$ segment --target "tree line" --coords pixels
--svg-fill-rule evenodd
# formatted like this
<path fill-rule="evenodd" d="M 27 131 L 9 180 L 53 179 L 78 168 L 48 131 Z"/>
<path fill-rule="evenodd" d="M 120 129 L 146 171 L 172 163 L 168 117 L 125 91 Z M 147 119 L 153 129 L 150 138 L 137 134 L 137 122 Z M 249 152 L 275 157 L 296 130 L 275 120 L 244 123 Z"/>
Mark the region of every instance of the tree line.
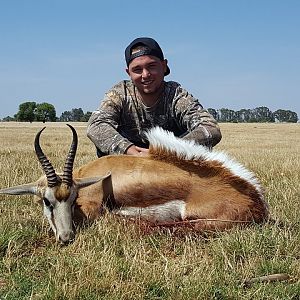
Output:
<path fill-rule="evenodd" d="M 243 109 L 236 111 L 224 108 L 217 110 L 210 108 L 208 110 L 218 122 L 237 122 L 241 123 L 256 122 L 284 122 L 297 123 L 298 119 L 297 113 L 292 111 L 288 110 L 279 109 L 273 112 L 267 107 L 263 106 L 252 109 Z"/>
<path fill-rule="evenodd" d="M 45 102 L 40 104 L 35 102 L 24 102 L 19 105 L 19 109 L 17 113 L 12 117 L 8 116 L 2 119 L 2 121 L 9 121 L 32 122 L 36 121 L 47 122 L 87 122 L 91 116 L 92 112 L 86 112 L 85 114 L 82 108 L 74 108 L 70 111 L 64 111 L 59 118 L 57 117 L 55 107 L 51 104 Z"/>
<path fill-rule="evenodd" d="M 45 102 L 40 104 L 32 101 L 33 102 L 25 102 L 20 104 L 18 112 L 12 117 L 8 116 L 2 119 L 2 121 L 17 121 L 32 122 L 36 121 L 47 122 L 54 122 L 58 121 L 65 122 L 87 122 L 92 114 L 88 110 L 85 114 L 82 108 L 74 108 L 69 111 L 65 111 L 57 118 L 55 107 L 51 104 Z M 218 109 L 208 108 L 209 113 L 219 122 L 237 122 L 242 123 L 251 122 L 285 122 L 296 123 L 298 119 L 297 113 L 289 110 L 279 109 L 273 112 L 268 107 L 262 106 L 252 109 L 243 109 L 236 111 L 225 108 Z"/>

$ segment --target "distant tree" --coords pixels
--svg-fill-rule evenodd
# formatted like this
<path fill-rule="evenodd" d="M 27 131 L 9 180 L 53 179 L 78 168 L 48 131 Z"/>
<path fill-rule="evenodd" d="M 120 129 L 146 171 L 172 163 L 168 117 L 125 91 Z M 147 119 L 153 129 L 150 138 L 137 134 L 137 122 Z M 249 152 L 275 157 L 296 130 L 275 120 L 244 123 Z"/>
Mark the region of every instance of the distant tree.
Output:
<path fill-rule="evenodd" d="M 55 122 L 56 120 L 56 112 L 54 106 L 51 104 L 45 102 L 36 105 L 35 116 L 35 120 L 37 121 L 41 121 L 45 123 L 46 121 L 49 122 Z"/>
<path fill-rule="evenodd" d="M 73 121 L 72 119 L 72 115 L 71 111 L 64 111 L 59 118 L 59 121 L 64 122 L 68 122 Z"/>
<path fill-rule="evenodd" d="M 84 113 L 82 109 L 83 108 L 74 108 L 70 111 L 64 111 L 60 117 L 59 120 L 65 122 L 79 122 L 86 121 L 87 116 Z"/>
<path fill-rule="evenodd" d="M 8 117 L 5 117 L 1 120 L 4 122 L 8 122 L 17 120 L 13 117 L 7 116 Z"/>
<path fill-rule="evenodd" d="M 274 122 L 275 120 L 272 112 L 269 108 L 262 106 L 263 107 L 258 107 L 252 110 L 252 121 L 259 122 Z"/>
<path fill-rule="evenodd" d="M 251 110 L 249 109 L 242 109 L 238 111 L 236 111 L 236 117 L 238 122 L 249 122 L 249 121 L 251 117 Z"/>
<path fill-rule="evenodd" d="M 84 116 L 84 112 L 83 112 L 82 108 L 75 108 L 71 110 L 73 121 L 78 122 L 82 120 Z"/>
<path fill-rule="evenodd" d="M 31 122 L 35 120 L 35 114 L 36 106 L 36 102 L 24 102 L 19 105 L 19 110 L 16 116 L 17 121 L 24 121 Z"/>
<path fill-rule="evenodd" d="M 84 114 L 83 120 L 81 121 L 86 122 L 90 119 L 92 112 L 88 111 Z"/>
<path fill-rule="evenodd" d="M 222 109 L 218 110 L 218 120 L 221 122 L 236 122 L 236 115 L 235 111 L 225 108 L 220 108 Z"/>
<path fill-rule="evenodd" d="M 207 109 L 208 111 L 214 118 L 215 119 L 218 121 L 218 114 L 216 110 L 212 108 L 209 108 Z"/>
<path fill-rule="evenodd" d="M 285 110 L 279 109 L 273 113 L 275 120 L 277 120 L 279 122 L 288 122 L 295 123 L 299 120 L 298 119 L 297 113 L 289 110 Z"/>

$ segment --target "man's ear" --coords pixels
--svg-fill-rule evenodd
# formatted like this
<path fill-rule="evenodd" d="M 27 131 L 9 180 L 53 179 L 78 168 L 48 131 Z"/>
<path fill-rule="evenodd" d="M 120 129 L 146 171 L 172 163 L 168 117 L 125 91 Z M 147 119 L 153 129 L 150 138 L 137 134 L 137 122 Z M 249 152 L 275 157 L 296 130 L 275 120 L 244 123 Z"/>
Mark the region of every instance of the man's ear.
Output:
<path fill-rule="evenodd" d="M 129 69 L 127 68 L 125 69 L 127 74 L 129 75 L 127 76 L 130 76 Z"/>
<path fill-rule="evenodd" d="M 164 66 L 164 74 L 167 70 L 167 68 L 168 60 L 166 59 L 163 60 Z"/>

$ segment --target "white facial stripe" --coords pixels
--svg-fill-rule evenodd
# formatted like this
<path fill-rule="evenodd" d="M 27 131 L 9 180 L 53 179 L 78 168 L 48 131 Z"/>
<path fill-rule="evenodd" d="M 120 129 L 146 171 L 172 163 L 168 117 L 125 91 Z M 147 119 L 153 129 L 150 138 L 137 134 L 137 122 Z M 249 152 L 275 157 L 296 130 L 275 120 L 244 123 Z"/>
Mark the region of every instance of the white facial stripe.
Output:
<path fill-rule="evenodd" d="M 163 204 L 153 205 L 146 207 L 123 207 L 119 209 L 113 210 L 112 213 L 125 216 L 132 217 L 139 217 L 146 220 L 154 222 L 161 222 L 176 221 L 184 219 L 185 213 L 185 201 L 181 200 L 173 200 L 167 202 Z"/>
<path fill-rule="evenodd" d="M 44 204 L 43 205 L 43 209 L 44 215 L 47 219 L 55 235 L 56 237 L 57 235 L 57 230 L 55 224 L 53 220 L 53 214 L 51 210 Z"/>
<path fill-rule="evenodd" d="M 76 198 L 76 194 L 77 193 L 73 192 L 66 201 L 59 201 L 54 197 L 53 189 L 47 188 L 45 192 L 44 198 L 51 204 L 52 208 L 48 205 L 48 206 L 43 202 L 44 210 L 44 214 L 47 218 L 50 225 L 55 235 L 56 239 L 64 242 L 68 242 L 69 240 L 74 238 L 73 226 L 72 217 L 72 209 L 73 203 Z"/>

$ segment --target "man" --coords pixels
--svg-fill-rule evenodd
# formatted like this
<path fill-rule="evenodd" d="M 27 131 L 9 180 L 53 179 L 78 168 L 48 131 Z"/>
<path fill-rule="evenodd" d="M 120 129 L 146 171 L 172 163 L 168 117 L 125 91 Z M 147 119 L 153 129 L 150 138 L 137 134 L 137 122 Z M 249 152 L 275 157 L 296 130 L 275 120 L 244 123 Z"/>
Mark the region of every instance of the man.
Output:
<path fill-rule="evenodd" d="M 167 82 L 163 78 L 170 73 L 168 64 L 158 43 L 151 38 L 142 37 L 134 40 L 125 50 L 125 57 L 127 65 L 126 71 L 131 80 L 126 80 L 117 84 L 107 92 L 98 110 L 93 112 L 88 123 L 87 135 L 96 146 L 98 156 L 113 154 L 147 155 L 149 144 L 143 133 L 152 127 L 159 126 L 174 133 L 174 135 L 185 139 L 194 140 L 196 143 L 212 147 L 221 140 L 221 133 L 216 121 L 201 105 L 196 99 L 176 82 L 171 81 Z"/>

